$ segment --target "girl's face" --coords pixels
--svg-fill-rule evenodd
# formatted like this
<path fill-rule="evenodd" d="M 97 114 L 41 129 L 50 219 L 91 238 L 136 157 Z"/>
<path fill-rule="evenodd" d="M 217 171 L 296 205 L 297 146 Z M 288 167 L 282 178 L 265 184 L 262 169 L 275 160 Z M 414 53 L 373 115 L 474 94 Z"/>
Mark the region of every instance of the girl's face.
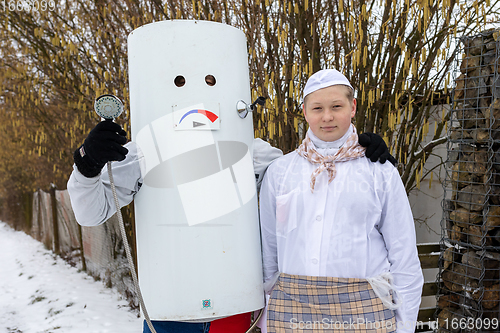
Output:
<path fill-rule="evenodd" d="M 349 101 L 347 96 L 348 88 L 342 85 L 335 85 L 317 90 L 307 95 L 304 104 L 304 115 L 313 133 L 321 140 L 329 142 L 338 140 L 346 133 L 356 112 L 356 100 Z"/>

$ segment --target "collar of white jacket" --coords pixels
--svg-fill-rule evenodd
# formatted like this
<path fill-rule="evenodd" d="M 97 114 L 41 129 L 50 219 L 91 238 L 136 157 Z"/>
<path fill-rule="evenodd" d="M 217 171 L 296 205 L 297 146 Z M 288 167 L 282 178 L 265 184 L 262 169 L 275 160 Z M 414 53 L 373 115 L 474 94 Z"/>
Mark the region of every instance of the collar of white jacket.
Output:
<path fill-rule="evenodd" d="M 339 148 L 340 148 L 344 145 L 348 138 L 353 132 L 353 124 L 350 124 L 349 128 L 346 132 L 340 139 L 333 141 L 329 142 L 321 140 L 314 134 L 310 128 L 308 130 L 308 135 L 315 147 L 318 152 L 324 156 L 333 154 L 337 152 Z"/>

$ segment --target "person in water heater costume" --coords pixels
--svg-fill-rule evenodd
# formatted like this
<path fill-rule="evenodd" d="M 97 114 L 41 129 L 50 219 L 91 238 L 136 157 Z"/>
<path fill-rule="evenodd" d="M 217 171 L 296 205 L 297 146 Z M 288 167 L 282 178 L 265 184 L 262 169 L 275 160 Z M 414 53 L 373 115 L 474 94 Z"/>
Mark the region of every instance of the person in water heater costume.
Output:
<path fill-rule="evenodd" d="M 127 143 L 126 133 L 118 124 L 106 121 L 98 124 L 92 129 L 82 145 L 74 153 L 74 169 L 68 182 L 68 189 L 75 214 L 78 223 L 84 226 L 102 225 L 115 211 L 106 165 L 107 161 L 114 161 L 113 166 L 114 177 L 121 206 L 129 204 L 140 189 L 143 181 L 140 168 L 140 154 L 134 141 Z M 153 321 L 154 326 L 158 333 L 186 332 L 237 333 L 246 331 L 250 325 L 250 312 L 205 323 L 193 323 L 169 321 Z M 256 180 L 259 185 L 262 180 L 266 169 L 272 161 L 282 156 L 282 152 L 260 139 L 254 139 L 253 156 Z M 395 164 L 394 158 L 389 153 L 386 145 L 380 136 L 370 133 L 366 133 L 359 136 L 359 142 L 367 147 L 367 156 L 372 162 L 379 161 L 383 163 L 388 160 Z M 145 323 L 143 332 L 151 332 Z"/>

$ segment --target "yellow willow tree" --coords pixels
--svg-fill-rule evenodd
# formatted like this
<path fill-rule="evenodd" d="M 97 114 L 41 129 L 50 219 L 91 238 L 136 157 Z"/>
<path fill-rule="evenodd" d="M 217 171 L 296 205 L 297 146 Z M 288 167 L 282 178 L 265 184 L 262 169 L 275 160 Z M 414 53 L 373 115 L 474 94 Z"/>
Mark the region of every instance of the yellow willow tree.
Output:
<path fill-rule="evenodd" d="M 0 62 L 3 77 L 2 102 L 3 116 L 11 116 L 11 122 L 5 122 L 4 126 L 11 127 L 9 133 L 13 133 L 25 152 L 26 166 L 35 176 L 29 187 L 46 187 L 51 181 L 63 189 L 71 168 L 72 152 L 81 141 L 85 134 L 99 120 L 92 112 L 92 105 L 95 97 L 104 92 L 113 93 L 126 98 L 126 52 L 125 48 L 126 34 L 132 28 L 123 26 L 122 17 L 116 17 L 109 6 L 104 2 L 92 2 L 68 1 L 62 6 L 57 4 L 50 10 L 17 10 L 5 11 L 0 14 L 2 49 L 3 56 Z M 37 163 L 32 163 L 31 156 L 37 156 Z M 23 131 L 15 131 L 19 124 L 23 127 Z M 132 11 L 138 8 L 130 7 Z"/>
<path fill-rule="evenodd" d="M 43 9 L 26 6 L 20 9 L 13 8 L 0 11 L 0 113 L 2 130 L 12 147 L 2 146 L 0 150 L 7 156 L 15 156 L 20 173 L 24 175 L 23 181 L 8 182 L 8 177 L 20 178 L 3 171 L 0 183 L 12 190 L 24 191 L 45 188 L 52 182 L 59 188 L 64 188 L 71 169 L 73 151 L 83 140 L 90 130 L 99 120 L 93 111 L 93 104 L 96 97 L 104 93 L 111 93 L 120 97 L 128 108 L 127 54 L 126 49 L 127 36 L 134 28 L 156 21 L 170 19 L 199 19 L 206 13 L 208 19 L 221 21 L 223 12 L 230 21 L 233 5 L 212 3 L 209 9 L 196 2 L 172 1 L 163 4 L 156 1 L 93 1 L 72 0 L 63 2 L 50 2 L 54 5 Z M 128 128 L 128 113 L 117 121 Z M 0 161 L 0 172 L 4 162 Z"/>
<path fill-rule="evenodd" d="M 450 65 L 456 55 L 453 51 L 456 37 L 481 31 L 484 23 L 494 15 L 499 1 L 413 1 L 381 0 L 361 2 L 307 0 L 159 1 L 122 1 L 54 0 L 52 8 L 0 10 L 0 112 L 2 143 L 0 147 L 0 183 L 3 193 L 26 192 L 53 183 L 63 189 L 71 171 L 72 153 L 99 120 L 92 110 L 94 99 L 102 93 L 116 93 L 128 105 L 126 37 L 133 29 L 151 22 L 173 19 L 196 19 L 217 21 L 238 27 L 247 34 L 253 98 L 261 95 L 267 97 L 266 105 L 254 113 L 255 134 L 287 152 L 296 148 L 305 133 L 305 124 L 300 106 L 302 89 L 308 76 L 321 68 L 334 67 L 345 73 L 357 90 L 358 110 L 356 125 L 360 132 L 371 131 L 381 134 L 387 139 L 395 156 L 402 162 L 400 169 L 407 191 L 412 190 L 422 176 L 422 166 L 436 143 L 441 142 L 446 117 L 436 124 L 433 144 L 422 147 L 422 137 L 429 131 L 430 105 L 436 103 L 436 91 L 446 101 L 448 92 Z M 127 128 L 129 120 L 127 112 L 118 121 Z"/>
<path fill-rule="evenodd" d="M 171 1 L 164 3 L 157 1 L 85 1 L 81 0 L 57 1 L 45 1 L 47 7 L 33 7 L 28 0 L 19 8 L 8 5 L 0 11 L 0 120 L 2 144 L 0 148 L 0 199 L 5 207 L 15 211 L 18 205 L 37 188 L 48 188 L 52 182 L 60 189 L 64 189 L 71 170 L 73 152 L 83 141 L 89 131 L 99 120 L 92 110 L 95 98 L 104 93 L 111 93 L 120 97 L 128 108 L 127 56 L 126 49 L 127 36 L 134 28 L 156 21 L 170 19 L 199 19 L 206 13 L 207 19 L 230 22 L 234 5 L 213 3 L 209 8 L 197 2 Z M 127 129 L 129 121 L 127 112 L 118 121 Z"/>
<path fill-rule="evenodd" d="M 430 129 L 433 105 L 449 103 L 451 78 L 457 38 L 483 31 L 486 23 L 498 18 L 499 1 L 408 0 L 334 1 L 309 0 L 287 1 L 262 0 L 242 3 L 243 9 L 238 18 L 248 36 L 253 87 L 255 95 L 269 96 L 265 109 L 255 114 L 256 134 L 286 151 L 294 150 L 305 134 L 305 127 L 301 104 L 301 93 L 307 79 L 312 73 L 325 68 L 335 68 L 347 75 L 356 90 L 358 107 L 355 123 L 359 133 L 370 131 L 382 135 L 390 147 L 392 153 L 400 162 L 399 168 L 407 193 L 418 185 L 424 175 L 424 163 L 436 146 L 445 142 L 447 115 L 443 112 Z M 422 144 L 423 139 L 431 129 L 434 133 L 431 143 Z"/>
<path fill-rule="evenodd" d="M 2 145 L 0 149 L 0 198 L 14 215 L 16 206 L 37 188 L 47 189 L 52 182 L 59 188 L 65 188 L 72 163 L 72 152 L 81 142 L 84 135 L 98 120 L 91 111 L 94 97 L 103 91 L 124 95 L 126 82 L 124 47 L 120 45 L 125 29 L 121 31 L 121 35 L 114 35 L 118 20 L 110 14 L 104 3 L 68 1 L 63 5 L 56 3 L 50 8 L 29 10 L 13 8 L 0 12 L 0 85 L 0 109 Z"/>

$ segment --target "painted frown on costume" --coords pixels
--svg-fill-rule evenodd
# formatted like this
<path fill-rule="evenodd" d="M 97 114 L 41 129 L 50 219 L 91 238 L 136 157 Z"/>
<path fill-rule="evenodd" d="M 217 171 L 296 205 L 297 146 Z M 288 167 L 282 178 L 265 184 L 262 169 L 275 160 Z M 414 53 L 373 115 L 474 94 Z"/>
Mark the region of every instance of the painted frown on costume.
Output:
<path fill-rule="evenodd" d="M 256 190 L 252 156 L 253 130 L 252 117 L 240 118 L 235 107 L 239 100 L 250 102 L 250 94 L 246 40 L 243 32 L 233 27 L 214 22 L 174 20 L 148 24 L 133 31 L 129 37 L 129 72 L 132 136 L 144 156 L 142 162 L 143 186 L 134 199 L 135 207 L 139 264 L 139 279 L 151 319 L 184 320 L 221 317 L 263 308 L 262 275 Z M 165 301 L 165 297 L 183 300 L 172 305 Z"/>

